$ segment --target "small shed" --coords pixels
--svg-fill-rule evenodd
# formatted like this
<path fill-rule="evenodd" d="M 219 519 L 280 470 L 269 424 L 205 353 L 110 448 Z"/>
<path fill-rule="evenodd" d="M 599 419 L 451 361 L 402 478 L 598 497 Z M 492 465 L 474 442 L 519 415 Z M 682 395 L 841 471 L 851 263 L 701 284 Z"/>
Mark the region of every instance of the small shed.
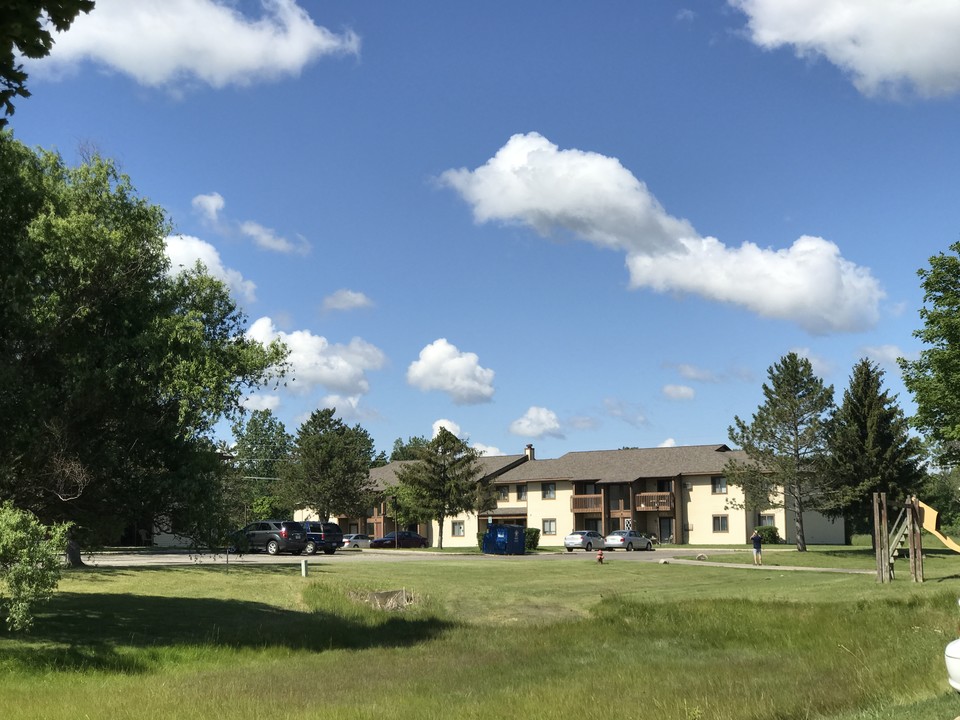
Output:
<path fill-rule="evenodd" d="M 490 524 L 483 538 L 482 545 L 482 551 L 486 554 L 516 555 L 525 553 L 525 528 L 520 525 Z"/>

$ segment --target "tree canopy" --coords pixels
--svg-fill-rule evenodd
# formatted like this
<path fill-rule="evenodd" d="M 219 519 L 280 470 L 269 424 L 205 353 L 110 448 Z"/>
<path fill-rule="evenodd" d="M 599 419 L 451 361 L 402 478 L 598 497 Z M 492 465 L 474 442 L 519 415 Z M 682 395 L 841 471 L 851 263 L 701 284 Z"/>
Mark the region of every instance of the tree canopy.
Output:
<path fill-rule="evenodd" d="M 924 326 L 912 334 L 926 345 L 916 360 L 899 359 L 905 385 L 912 394 L 917 406 L 916 412 L 910 419 L 911 424 L 924 434 L 939 462 L 944 465 L 954 466 L 960 463 L 960 256 L 960 241 L 950 246 L 951 254 L 941 253 L 930 258 L 930 268 L 918 270 L 924 292 L 924 307 L 919 311 Z"/>
<path fill-rule="evenodd" d="M 281 495 L 280 476 L 283 468 L 289 463 L 292 449 L 292 439 L 282 422 L 276 418 L 270 410 L 254 410 L 250 415 L 235 422 L 232 429 L 235 441 L 231 455 L 237 475 L 231 495 L 234 499 L 235 517 L 231 518 L 233 526 L 241 526 L 257 518 L 292 516 L 292 510 Z"/>
<path fill-rule="evenodd" d="M 747 507 L 759 510 L 774 507 L 786 507 L 794 513 L 796 544 L 798 551 L 806 551 L 802 512 L 821 508 L 826 488 L 822 472 L 822 468 L 827 449 L 827 414 L 833 406 L 833 389 L 814 374 L 810 361 L 790 352 L 767 370 L 769 384 L 763 383 L 764 403 L 759 406 L 750 423 L 735 417 L 734 424 L 728 430 L 730 441 L 744 450 L 751 462 L 730 461 L 725 470 L 729 483 L 743 488 Z"/>
<path fill-rule="evenodd" d="M 918 490 L 923 478 L 921 463 L 922 447 L 919 440 L 909 435 L 906 418 L 896 402 L 883 388 L 883 371 L 877 364 L 862 358 L 855 366 L 841 404 L 831 416 L 828 439 L 828 455 L 825 469 L 831 488 L 823 508 L 829 516 L 846 518 L 848 534 L 872 532 L 872 493 L 887 492 L 889 504 L 900 506 L 909 494 Z"/>
<path fill-rule="evenodd" d="M 244 335 L 247 323 L 224 285 L 199 266 L 174 274 L 164 251 L 169 228 L 163 210 L 138 196 L 130 181 L 112 162 L 95 155 L 77 167 L 67 167 L 57 153 L 29 149 L 0 131 L 0 277 L 0 471 L 0 498 L 37 514 L 45 522 L 72 520 L 77 537 L 85 541 L 115 541 L 130 522 L 151 523 L 165 517 L 178 532 L 196 537 L 211 533 L 223 467 L 211 437 L 218 421 L 239 417 L 243 395 L 284 372 L 286 349 L 279 342 L 266 347 Z"/>
<path fill-rule="evenodd" d="M 465 442 L 444 428 L 440 428 L 436 437 L 418 450 L 416 461 L 402 466 L 397 472 L 401 505 L 407 506 L 410 514 L 428 520 L 436 520 L 439 525 L 439 547 L 443 547 L 444 519 L 468 510 L 477 512 L 487 509 L 490 501 L 490 494 L 480 481 L 482 469 L 477 459 L 479 454 Z"/>
<path fill-rule="evenodd" d="M 375 459 L 373 439 L 360 425 L 350 427 L 334 416 L 335 408 L 315 410 L 297 431 L 293 446 L 291 462 L 279 468 L 283 483 L 283 493 L 289 504 L 296 508 L 310 508 L 322 520 L 340 515 L 357 516 L 366 512 L 373 502 L 373 488 L 368 474 Z"/>
<path fill-rule="evenodd" d="M 4 116 L 11 116 L 14 112 L 13 99 L 18 96 L 25 98 L 31 96 L 26 87 L 27 75 L 21 63 L 17 63 L 17 53 L 27 58 L 38 59 L 48 55 L 53 45 L 53 39 L 49 27 L 61 32 L 67 30 L 80 12 L 87 13 L 94 9 L 94 0 L 7 0 L 0 3 L 0 102 L 4 107 Z M 7 120 L 0 116 L 0 128 L 7 124 Z"/>

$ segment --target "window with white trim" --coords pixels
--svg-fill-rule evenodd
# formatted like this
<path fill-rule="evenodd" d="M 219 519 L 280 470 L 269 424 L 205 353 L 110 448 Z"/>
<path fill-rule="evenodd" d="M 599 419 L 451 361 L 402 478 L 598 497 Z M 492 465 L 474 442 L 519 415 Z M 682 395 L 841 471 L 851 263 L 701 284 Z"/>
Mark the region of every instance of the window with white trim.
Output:
<path fill-rule="evenodd" d="M 724 533 L 728 532 L 728 515 L 713 515 L 713 533 Z"/>
<path fill-rule="evenodd" d="M 451 526 L 451 535 L 455 537 L 465 537 L 465 525 L 464 521 L 452 521 Z"/>
<path fill-rule="evenodd" d="M 727 482 L 725 477 L 721 476 L 715 476 L 711 478 L 712 494 L 727 494 Z"/>
<path fill-rule="evenodd" d="M 541 483 L 541 491 L 543 499 L 556 499 L 556 483 L 550 482 L 552 483 Z"/>
<path fill-rule="evenodd" d="M 544 519 L 542 523 L 543 535 L 556 535 L 556 519 Z"/>

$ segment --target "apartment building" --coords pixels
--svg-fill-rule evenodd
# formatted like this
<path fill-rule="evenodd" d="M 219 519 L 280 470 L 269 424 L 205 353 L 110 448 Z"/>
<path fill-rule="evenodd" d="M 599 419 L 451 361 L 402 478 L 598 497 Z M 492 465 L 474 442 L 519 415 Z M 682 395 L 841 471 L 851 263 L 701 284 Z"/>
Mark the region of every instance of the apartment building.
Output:
<path fill-rule="evenodd" d="M 563 536 L 574 529 L 596 530 L 604 534 L 620 529 L 632 529 L 656 535 L 661 541 L 698 545 L 746 543 L 755 525 L 775 525 L 787 542 L 794 542 L 794 519 L 791 511 L 781 509 L 758 512 L 743 507 L 743 493 L 727 483 L 723 470 L 729 459 L 746 460 L 746 454 L 722 444 L 690 446 L 571 452 L 555 459 L 537 460 L 531 444 L 522 455 L 481 457 L 484 476 L 495 485 L 497 506 L 484 513 L 464 513 L 444 520 L 443 537 L 444 547 L 476 547 L 478 534 L 490 523 L 514 524 L 541 529 L 541 546 L 562 545 Z M 389 488 L 396 484 L 396 471 L 404 463 L 391 463 L 370 473 L 385 499 L 368 520 L 366 530 L 379 536 L 396 528 L 390 514 Z M 805 538 L 809 544 L 841 544 L 845 541 L 843 521 L 831 521 L 816 512 L 804 513 Z M 435 544 L 440 533 L 436 522 L 417 529 Z M 363 522 L 341 519 L 353 527 Z"/>

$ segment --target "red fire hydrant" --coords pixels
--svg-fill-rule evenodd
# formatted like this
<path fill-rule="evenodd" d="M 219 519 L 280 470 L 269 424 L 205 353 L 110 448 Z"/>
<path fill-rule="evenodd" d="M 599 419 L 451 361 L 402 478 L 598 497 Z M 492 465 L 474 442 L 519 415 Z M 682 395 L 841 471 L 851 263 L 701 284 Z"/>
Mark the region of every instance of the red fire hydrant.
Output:
<path fill-rule="evenodd" d="M 596 558 L 599 564 L 603 564 L 604 560 L 604 555 L 603 550 L 602 548 L 598 550 Z"/>

